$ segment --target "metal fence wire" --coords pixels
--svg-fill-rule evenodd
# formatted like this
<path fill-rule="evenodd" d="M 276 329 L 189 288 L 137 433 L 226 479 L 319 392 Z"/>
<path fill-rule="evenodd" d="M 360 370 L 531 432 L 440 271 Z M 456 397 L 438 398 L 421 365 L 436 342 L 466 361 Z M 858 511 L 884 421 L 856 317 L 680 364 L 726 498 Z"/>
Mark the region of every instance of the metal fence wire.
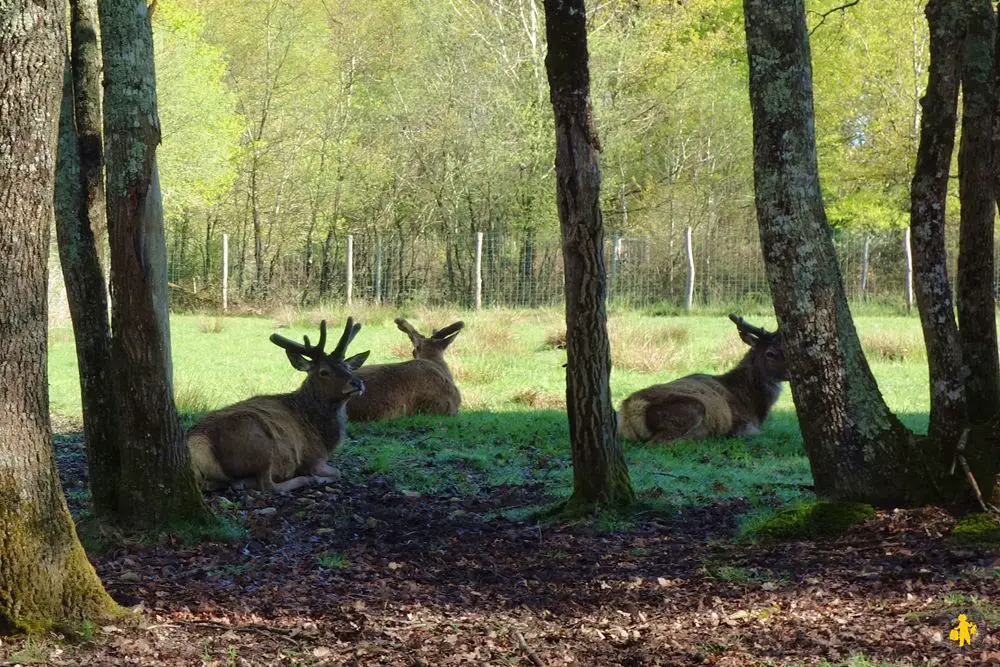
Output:
<path fill-rule="evenodd" d="M 269 295 L 293 300 L 294 295 L 312 294 L 324 300 L 457 307 L 501 307 L 524 308 L 562 305 L 564 298 L 564 269 L 559 232 L 506 231 L 461 234 L 415 236 L 357 233 L 337 240 L 324 295 L 316 291 L 317 271 L 303 279 L 303 258 L 292 252 L 269 263 Z M 731 306 L 768 307 L 772 300 L 755 220 L 728 225 L 674 226 L 646 234 L 612 232 L 605 238 L 604 253 L 608 301 L 613 307 L 636 308 L 660 305 L 682 309 Z M 909 305 L 906 237 L 904 230 L 835 230 L 831 232 L 848 300 L 902 307 Z M 185 289 L 219 291 L 219 278 L 187 277 L 171 270 L 171 282 L 185 285 Z M 230 270 L 230 286 L 236 285 L 252 284 L 252 262 Z M 949 275 L 954 283 L 957 250 L 957 232 L 948 229 Z M 994 274 L 994 287 L 1000 286 L 1000 275 Z"/>

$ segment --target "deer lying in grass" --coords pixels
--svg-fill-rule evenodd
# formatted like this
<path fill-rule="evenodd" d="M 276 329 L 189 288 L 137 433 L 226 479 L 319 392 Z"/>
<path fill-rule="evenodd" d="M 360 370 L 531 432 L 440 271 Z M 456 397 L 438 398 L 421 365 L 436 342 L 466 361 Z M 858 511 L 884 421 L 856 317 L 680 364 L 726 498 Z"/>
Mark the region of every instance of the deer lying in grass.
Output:
<path fill-rule="evenodd" d="M 392 419 L 415 414 L 456 415 L 461 403 L 461 396 L 443 356 L 445 351 L 465 324 L 459 321 L 433 332 L 430 337 L 423 336 L 403 318 L 396 318 L 395 322 L 398 328 L 409 336 L 413 347 L 413 359 L 405 362 L 368 366 L 357 373 L 368 389 L 365 395 L 350 402 L 346 409 L 351 421 L 368 421 Z"/>
<path fill-rule="evenodd" d="M 717 436 L 756 435 L 780 394 L 782 382 L 788 379 L 783 345 L 778 332 L 772 333 L 749 324 L 733 313 L 729 318 L 736 324 L 740 337 L 751 348 L 735 368 L 722 375 L 693 374 L 639 391 L 625 399 L 619 412 L 620 435 L 638 441 L 671 441 L 677 439 L 697 440 Z"/>
<path fill-rule="evenodd" d="M 312 347 L 307 336 L 303 345 L 273 333 L 269 340 L 284 349 L 293 367 L 308 374 L 299 389 L 291 393 L 254 397 L 206 415 L 187 434 L 187 443 L 196 477 L 209 489 L 230 485 L 284 493 L 307 485 L 334 481 L 340 477 L 339 471 L 328 464 L 326 459 L 343 439 L 346 423 L 345 404 L 353 397 L 364 393 L 365 386 L 355 373 L 369 355 L 367 351 L 345 360 L 346 348 L 362 327 L 349 317 L 344 331 L 334 351 L 325 355 L 326 321 L 321 322 L 319 343 Z"/>

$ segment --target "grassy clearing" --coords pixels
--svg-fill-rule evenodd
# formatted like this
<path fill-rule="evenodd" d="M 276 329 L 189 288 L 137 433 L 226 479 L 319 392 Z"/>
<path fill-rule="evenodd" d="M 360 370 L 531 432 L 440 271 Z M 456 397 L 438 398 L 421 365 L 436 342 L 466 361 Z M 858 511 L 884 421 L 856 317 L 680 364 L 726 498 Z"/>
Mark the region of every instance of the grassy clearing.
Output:
<path fill-rule="evenodd" d="M 499 485 L 541 484 L 556 497 L 569 495 L 572 475 L 565 413 L 564 351 L 558 344 L 566 326 L 561 310 L 468 312 L 360 306 L 350 312 L 364 326 L 351 348 L 355 352 L 371 349 L 370 363 L 391 362 L 410 357 L 408 338 L 394 326 L 393 318 L 401 315 L 426 333 L 462 318 L 467 325 L 446 354 L 463 395 L 463 411 L 453 419 L 418 417 L 389 423 L 351 424 L 350 439 L 336 455 L 345 471 L 382 475 L 401 488 L 424 494 L 474 494 Z M 759 438 L 720 439 L 662 447 L 624 443 L 634 485 L 644 502 L 671 507 L 746 496 L 759 509 L 810 498 L 811 475 L 802 447 L 790 394 L 786 390 Z M 274 331 L 295 339 L 316 335 L 319 321 L 325 318 L 336 337 L 347 315 L 341 307 L 308 311 L 288 308 L 267 318 L 213 318 L 179 315 L 172 317 L 172 339 L 177 403 L 187 419 L 256 394 L 293 391 L 303 378 L 267 338 Z M 613 360 L 612 393 L 615 406 L 636 390 L 692 372 L 719 373 L 729 369 L 746 351 L 725 314 L 676 317 L 612 311 L 610 326 Z M 909 426 L 926 428 L 927 374 L 917 319 L 883 315 L 857 317 L 858 327 L 886 400 Z M 79 389 L 72 335 L 64 328 L 49 335 L 51 410 L 62 417 L 80 419 Z M 756 315 L 751 322 L 773 328 L 774 318 Z"/>

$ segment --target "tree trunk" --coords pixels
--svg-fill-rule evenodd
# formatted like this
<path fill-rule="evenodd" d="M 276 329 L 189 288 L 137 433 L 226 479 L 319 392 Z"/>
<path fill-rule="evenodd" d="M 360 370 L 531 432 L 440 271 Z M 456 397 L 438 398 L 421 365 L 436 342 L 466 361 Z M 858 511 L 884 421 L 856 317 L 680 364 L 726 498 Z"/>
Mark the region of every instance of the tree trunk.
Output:
<path fill-rule="evenodd" d="M 966 25 L 963 0 L 930 0 L 926 9 L 930 32 L 930 66 L 927 90 L 922 100 L 921 132 L 911 190 L 911 223 L 916 297 L 928 358 L 931 399 L 929 435 L 940 444 L 955 445 L 967 418 L 965 382 L 967 370 L 963 363 L 958 331 L 947 270 L 945 239 L 945 214 L 950 163 L 954 146 L 960 73 Z"/>
<path fill-rule="evenodd" d="M 959 176 L 961 208 L 960 250 L 958 260 L 958 317 L 963 359 L 970 372 L 966 384 L 970 420 L 975 423 L 987 422 L 995 416 L 1000 405 L 1000 362 L 997 351 L 996 308 L 993 288 L 995 199 L 994 182 L 995 159 L 992 142 L 992 128 L 997 101 L 994 77 L 996 19 L 990 0 L 977 0 L 972 5 L 962 78 L 962 130 L 959 154 Z"/>
<path fill-rule="evenodd" d="M 849 310 L 821 197 L 816 159 L 811 69 L 803 0 L 744 0 L 750 75 L 750 93 L 753 121 L 755 195 L 761 244 L 790 370 L 792 392 L 818 495 L 888 504 L 931 492 L 930 486 L 914 480 L 910 435 L 885 405 L 860 346 Z"/>
<path fill-rule="evenodd" d="M 605 303 L 606 281 L 603 251 L 603 231 L 600 202 L 599 142 L 594 128 L 589 98 L 589 76 L 585 9 L 583 0 L 545 0 L 548 51 L 546 65 L 555 120 L 557 199 L 562 236 L 565 271 L 567 339 L 567 406 L 574 471 L 574 491 L 569 503 L 573 508 L 628 506 L 635 497 L 617 434 L 610 396 L 610 350 Z"/>
<path fill-rule="evenodd" d="M 70 68 L 67 60 L 65 71 L 62 109 L 60 114 L 55 217 L 58 245 L 73 327 L 78 364 L 89 479 L 95 516 L 106 516 L 116 513 L 119 460 L 122 444 L 111 359 L 111 332 L 108 317 L 107 286 L 98 253 L 101 224 L 96 224 L 90 216 L 99 212 L 89 206 L 88 192 L 99 192 L 99 201 L 104 202 L 103 177 L 95 183 L 87 169 L 82 168 L 80 160 L 85 150 L 93 150 L 75 129 L 74 118 L 75 87 L 72 72 L 81 68 Z M 103 210 L 98 213 L 101 221 L 105 219 Z M 96 158 L 99 165 L 103 162 L 98 152 Z M 96 149 L 100 151 L 100 134 Z"/>
<path fill-rule="evenodd" d="M 85 619 L 101 619 L 115 612 L 114 602 L 107 596 L 76 535 L 61 488 L 51 445 L 46 365 L 47 317 L 46 287 L 49 234 L 54 186 L 54 149 L 61 77 L 65 56 L 65 3 L 16 0 L 0 5 L 0 79 L 6 84 L 0 89 L 0 201 L 0 313 L 0 385 L 5 389 L 0 396 L 0 575 L 0 635 L 80 624 Z"/>
<path fill-rule="evenodd" d="M 203 523 L 211 517 L 194 479 L 173 398 L 172 386 L 164 227 L 155 155 L 160 136 L 157 113 L 151 30 L 145 0 L 99 0 L 105 78 L 105 134 L 107 145 L 108 216 L 112 261 L 112 349 L 124 435 L 118 509 L 114 519 L 126 525 L 139 528 L 160 528 L 187 522 Z"/>

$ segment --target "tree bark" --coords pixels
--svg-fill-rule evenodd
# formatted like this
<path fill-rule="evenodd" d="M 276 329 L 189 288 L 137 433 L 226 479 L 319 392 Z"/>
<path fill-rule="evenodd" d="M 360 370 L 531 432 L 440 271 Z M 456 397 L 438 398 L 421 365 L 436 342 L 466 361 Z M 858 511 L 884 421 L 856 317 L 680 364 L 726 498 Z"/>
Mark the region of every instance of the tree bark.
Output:
<path fill-rule="evenodd" d="M 847 305 L 844 288 L 822 202 L 816 158 L 810 58 L 803 0 L 744 0 L 750 75 L 750 95 L 753 119 L 755 196 L 762 248 L 789 367 L 793 396 L 818 495 L 889 504 L 932 490 L 914 481 L 911 436 L 887 408 L 864 356 Z"/>
<path fill-rule="evenodd" d="M 930 65 L 927 91 L 921 100 L 922 110 L 920 138 L 911 190 L 911 223 L 916 297 L 928 359 L 930 382 L 930 437 L 940 444 L 955 445 L 967 418 L 967 401 L 965 387 L 967 368 L 964 364 L 947 270 L 944 225 L 950 163 L 954 146 L 957 112 L 957 103 L 966 25 L 963 0 L 931 0 L 925 9 L 930 31 Z"/>
<path fill-rule="evenodd" d="M 583 508 L 597 506 L 622 507 L 634 501 L 634 493 L 617 435 L 610 394 L 610 350 L 605 303 L 606 279 L 603 253 L 603 229 L 600 204 L 599 142 L 594 128 L 590 104 L 586 14 L 583 0 L 545 0 L 546 26 L 548 45 L 546 64 L 555 119 L 557 199 L 562 236 L 565 271 L 567 339 L 567 404 L 574 471 L 574 491 L 568 505 Z"/>
<path fill-rule="evenodd" d="M 55 218 L 59 252 L 73 326 L 79 372 L 89 480 L 95 516 L 106 516 L 116 513 L 119 460 L 122 443 L 111 358 L 111 332 L 108 317 L 107 287 L 98 252 L 98 240 L 103 227 L 104 211 L 94 209 L 89 205 L 91 192 L 104 204 L 100 134 L 97 135 L 98 182 L 93 181 L 91 172 L 81 164 L 83 153 L 89 152 L 87 160 L 95 160 L 93 137 L 85 140 L 84 135 L 77 132 L 74 117 L 75 88 L 72 74 L 81 68 L 71 68 L 67 60 L 64 74 L 62 107 L 60 112 L 55 205 Z M 90 214 L 99 214 L 100 224 Z"/>
<path fill-rule="evenodd" d="M 969 417 L 973 423 L 987 422 L 995 416 L 1000 406 L 1000 362 L 997 351 L 996 308 L 993 286 L 994 264 L 994 228 L 996 192 L 994 186 L 995 158 L 992 141 L 992 129 L 997 100 L 994 78 L 996 19 L 990 0 L 976 0 L 971 3 L 962 82 L 962 131 L 959 154 L 959 179 L 961 206 L 960 244 L 957 281 L 959 330 L 963 360 L 970 371 L 966 383 Z"/>
<path fill-rule="evenodd" d="M 85 619 L 101 619 L 115 612 L 115 605 L 106 593 L 79 542 L 61 488 L 51 446 L 46 365 L 47 317 L 46 289 L 49 230 L 52 213 L 56 127 L 62 69 L 65 61 L 65 4 L 56 0 L 13 0 L 0 5 L 0 80 L 5 84 L 0 90 L 0 168 L 0 313 L 0 388 L 0 536 L 0 634 L 79 624 Z"/>
<path fill-rule="evenodd" d="M 112 349 L 124 435 L 118 509 L 115 520 L 134 528 L 159 528 L 188 522 L 203 523 L 211 517 L 193 477 L 173 398 L 171 370 L 165 239 L 155 153 L 160 137 L 157 113 L 151 29 L 144 0 L 99 0 L 105 79 L 105 122 L 108 210 L 112 263 L 111 285 L 113 334 Z"/>

